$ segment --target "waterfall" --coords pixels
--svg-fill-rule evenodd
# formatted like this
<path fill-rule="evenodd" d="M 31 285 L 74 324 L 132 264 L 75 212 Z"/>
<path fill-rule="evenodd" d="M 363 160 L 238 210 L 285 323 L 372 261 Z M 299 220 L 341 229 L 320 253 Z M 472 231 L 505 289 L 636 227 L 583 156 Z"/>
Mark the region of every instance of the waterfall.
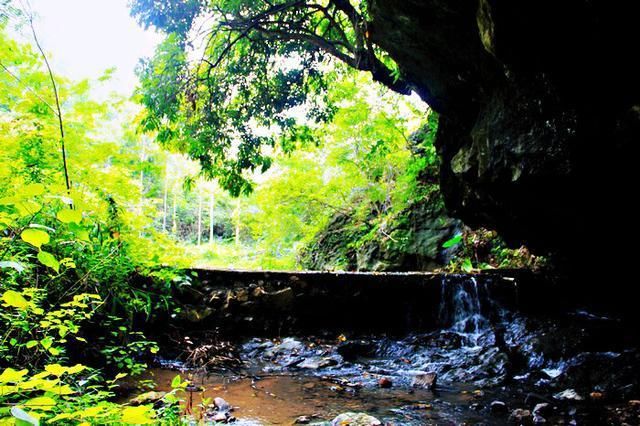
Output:
<path fill-rule="evenodd" d="M 453 276 L 443 276 L 441 283 L 441 297 L 439 311 L 439 320 L 442 327 L 448 331 L 454 332 L 465 336 L 471 345 L 475 345 L 480 335 L 490 328 L 490 323 L 485 314 L 487 310 L 493 308 L 492 304 L 488 295 L 488 289 L 486 283 L 479 285 L 476 277 L 472 276 L 455 275 Z"/>

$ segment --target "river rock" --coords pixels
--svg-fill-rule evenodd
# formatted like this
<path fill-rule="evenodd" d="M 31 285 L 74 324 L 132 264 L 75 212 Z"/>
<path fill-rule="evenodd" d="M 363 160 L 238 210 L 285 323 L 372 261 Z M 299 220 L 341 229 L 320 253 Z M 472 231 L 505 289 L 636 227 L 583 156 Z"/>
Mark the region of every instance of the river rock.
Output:
<path fill-rule="evenodd" d="M 536 405 L 532 411 L 533 414 L 536 415 L 540 416 L 544 416 L 549 415 L 552 410 L 552 406 L 548 403 L 540 403 Z"/>
<path fill-rule="evenodd" d="M 301 342 L 295 339 L 291 338 L 284 338 L 282 342 L 272 347 L 267 349 L 264 353 L 265 357 L 270 357 L 275 355 L 290 354 L 297 354 L 301 352 L 305 349 L 305 345 Z"/>
<path fill-rule="evenodd" d="M 308 424 L 311 422 L 311 418 L 308 416 L 299 416 L 294 422 L 294 424 Z"/>
<path fill-rule="evenodd" d="M 150 391 L 139 395 L 129 401 L 133 405 L 141 405 L 153 403 L 156 403 L 163 399 L 167 392 L 157 391 Z"/>
<path fill-rule="evenodd" d="M 339 363 L 335 359 L 328 357 L 311 357 L 306 359 L 297 365 L 298 368 L 316 370 L 327 367 L 336 365 Z"/>
<path fill-rule="evenodd" d="M 222 398 L 220 397 L 215 397 L 214 400 L 214 404 L 218 411 L 221 412 L 228 412 L 232 410 L 232 409 L 231 405 Z"/>
<path fill-rule="evenodd" d="M 223 412 L 225 413 L 215 413 L 211 419 L 215 422 L 224 423 L 228 423 L 233 417 L 227 412 Z"/>
<path fill-rule="evenodd" d="M 496 400 L 496 401 L 491 402 L 490 407 L 490 411 L 495 414 L 503 414 L 507 412 L 508 411 L 507 406 L 504 402 Z"/>
<path fill-rule="evenodd" d="M 292 287 L 286 287 L 286 288 L 273 292 L 267 293 L 263 296 L 268 304 L 277 309 L 284 310 L 288 309 L 293 302 L 295 296 Z"/>
<path fill-rule="evenodd" d="M 519 425 L 527 425 L 532 423 L 532 416 L 530 410 L 520 409 L 516 409 L 511 412 L 509 419 L 510 421 L 514 422 Z"/>
<path fill-rule="evenodd" d="M 332 426 L 380 426 L 382 425 L 381 421 L 365 413 L 361 413 L 347 412 L 340 415 L 333 419 L 331 423 Z"/>
<path fill-rule="evenodd" d="M 416 387 L 432 390 L 436 387 L 437 379 L 437 373 L 433 372 L 428 372 L 415 375 L 411 382 L 411 386 Z"/>
<path fill-rule="evenodd" d="M 391 388 L 393 384 L 392 380 L 386 377 L 383 377 L 378 380 L 378 384 L 380 388 Z"/>
<path fill-rule="evenodd" d="M 573 389 L 567 389 L 565 390 L 557 393 L 553 395 L 554 398 L 560 400 L 569 400 L 580 401 L 584 399 L 581 395 L 580 395 Z"/>

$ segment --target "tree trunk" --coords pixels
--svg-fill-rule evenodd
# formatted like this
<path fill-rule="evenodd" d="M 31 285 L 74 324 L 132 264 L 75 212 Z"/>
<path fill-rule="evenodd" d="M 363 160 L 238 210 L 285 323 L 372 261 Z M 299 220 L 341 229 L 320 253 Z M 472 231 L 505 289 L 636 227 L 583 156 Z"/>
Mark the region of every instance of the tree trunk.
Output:
<path fill-rule="evenodd" d="M 168 202 L 168 173 L 165 165 L 165 174 L 164 187 L 163 208 L 163 212 L 162 229 L 165 233 L 167 230 L 167 224 Z"/>
<path fill-rule="evenodd" d="M 172 234 L 177 237 L 177 197 L 175 192 L 174 190 L 173 197 L 173 217 L 172 230 Z"/>
<path fill-rule="evenodd" d="M 240 242 L 240 198 L 237 198 L 236 210 L 235 217 L 236 215 L 235 226 L 235 242 L 236 246 L 239 246 Z"/>
<path fill-rule="evenodd" d="M 203 203 L 203 199 L 201 191 L 199 191 L 198 198 L 198 214 L 197 235 L 197 245 L 200 246 L 202 241 L 202 217 Z"/>
<path fill-rule="evenodd" d="M 209 207 L 209 243 L 211 244 L 213 243 L 214 229 L 213 230 L 214 223 L 214 219 L 213 215 L 214 211 L 214 193 L 213 188 L 211 191 Z"/>

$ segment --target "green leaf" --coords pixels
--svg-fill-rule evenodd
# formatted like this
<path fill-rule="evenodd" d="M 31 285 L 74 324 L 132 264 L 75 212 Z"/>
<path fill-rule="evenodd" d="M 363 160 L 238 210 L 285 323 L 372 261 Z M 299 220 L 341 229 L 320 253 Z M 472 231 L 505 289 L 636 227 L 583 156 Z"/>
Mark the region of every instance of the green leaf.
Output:
<path fill-rule="evenodd" d="M 62 352 L 60 348 L 54 347 L 53 346 L 49 348 L 48 351 L 51 355 L 56 356 L 60 355 Z"/>
<path fill-rule="evenodd" d="M 47 350 L 50 348 L 53 343 L 53 339 L 50 337 L 46 337 L 40 341 L 40 344 Z"/>
<path fill-rule="evenodd" d="M 33 229 L 29 228 L 24 230 L 21 234 L 21 239 L 26 242 L 38 248 L 45 244 L 49 243 L 50 237 L 48 233 L 44 231 L 37 229 Z"/>
<path fill-rule="evenodd" d="M 82 212 L 77 210 L 65 209 L 57 212 L 57 219 L 66 224 L 70 223 L 74 223 L 79 224 L 82 220 Z"/>
<path fill-rule="evenodd" d="M 45 251 L 40 251 L 37 256 L 38 260 L 44 265 L 54 270 L 58 273 L 60 268 L 60 264 L 52 254 Z"/>
<path fill-rule="evenodd" d="M 471 261 L 469 258 L 465 258 L 461 266 L 464 272 L 469 273 L 473 270 L 473 266 Z"/>
<path fill-rule="evenodd" d="M 30 303 L 19 293 L 12 290 L 8 290 L 3 294 L 2 299 L 8 306 L 17 308 L 23 310 L 29 307 Z"/>
<path fill-rule="evenodd" d="M 181 379 L 180 375 L 176 375 L 173 379 L 171 383 L 171 387 L 173 388 L 177 388 L 180 387 L 181 383 Z"/>
<path fill-rule="evenodd" d="M 442 245 L 443 248 L 450 248 L 456 245 L 461 242 L 462 238 L 462 234 L 459 234 L 444 242 Z"/>
<path fill-rule="evenodd" d="M 34 340 L 30 340 L 32 341 L 28 341 L 25 346 L 29 349 L 34 347 L 37 346 L 38 342 Z"/>

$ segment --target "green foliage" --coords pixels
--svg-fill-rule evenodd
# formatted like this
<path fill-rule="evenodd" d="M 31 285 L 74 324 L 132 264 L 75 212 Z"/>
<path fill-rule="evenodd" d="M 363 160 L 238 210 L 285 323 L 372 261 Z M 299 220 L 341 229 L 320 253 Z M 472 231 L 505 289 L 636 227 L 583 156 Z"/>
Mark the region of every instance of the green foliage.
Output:
<path fill-rule="evenodd" d="M 520 268 L 536 270 L 546 266 L 546 258 L 534 255 L 525 247 L 513 248 L 508 247 L 495 231 L 480 228 L 476 230 L 466 229 L 460 234 L 455 237 L 456 242 L 449 247 L 455 251 L 455 255 L 446 269 L 453 272 L 470 272 L 483 269 L 504 268 Z"/>
<path fill-rule="evenodd" d="M 30 424 L 37 425 L 43 422 L 50 424 L 106 424 L 110 423 L 123 424 L 149 424 L 154 423 L 155 412 L 150 406 L 128 407 L 112 403 L 106 400 L 114 395 L 109 389 L 115 386 L 115 380 L 110 381 L 110 386 L 104 387 L 96 384 L 94 375 L 86 366 L 79 364 L 69 367 L 54 363 L 45 365 L 42 371 L 30 374 L 28 369 L 17 370 L 7 367 L 0 375 L 0 424 Z"/>
<path fill-rule="evenodd" d="M 271 2 L 232 0 L 169 2 L 133 0 L 132 13 L 145 26 L 153 26 L 167 34 L 166 41 L 159 46 L 153 59 L 144 62 L 139 70 L 140 81 L 139 100 L 147 110 L 141 124 L 144 130 L 154 132 L 159 142 L 186 154 L 201 165 L 204 177 L 218 179 L 220 185 L 235 196 L 252 191 L 250 172 L 268 169 L 272 163 L 270 152 L 276 146 L 285 151 L 314 140 L 313 131 L 316 123 L 329 120 L 335 110 L 326 90 L 334 84 L 330 57 L 358 70 L 370 71 L 373 78 L 402 93 L 409 94 L 410 89 L 390 59 L 377 49 L 369 38 L 365 5 L 341 0 L 292 2 L 281 0 Z"/>
<path fill-rule="evenodd" d="M 101 126 L 121 110 L 119 101 L 101 104 L 90 100 L 90 82 L 71 82 L 58 77 L 65 121 L 69 169 L 73 185 L 70 193 L 65 188 L 59 148 L 59 137 L 48 75 L 42 72 L 42 59 L 27 46 L 10 39 L 0 22 L 0 90 L 3 94 L 0 104 L 0 365 L 15 367 L 5 369 L 0 378 L 0 423 L 28 422 L 145 424 L 153 422 L 154 411 L 147 407 L 124 407 L 109 402 L 115 382 L 104 378 L 113 375 L 139 374 L 146 366 L 143 358 L 157 352 L 159 347 L 135 329 L 136 317 L 149 317 L 170 307 L 168 295 L 178 275 L 169 270 L 158 272 L 145 236 L 151 238 L 157 234 L 153 227 L 154 202 L 142 196 L 155 190 L 152 182 L 160 181 L 154 155 L 146 155 L 143 162 L 131 146 L 137 144 L 131 133 L 123 132 L 121 141 L 110 141 Z M 92 366 L 61 367 L 83 359 Z M 149 185 L 139 185 L 143 170 Z"/>

